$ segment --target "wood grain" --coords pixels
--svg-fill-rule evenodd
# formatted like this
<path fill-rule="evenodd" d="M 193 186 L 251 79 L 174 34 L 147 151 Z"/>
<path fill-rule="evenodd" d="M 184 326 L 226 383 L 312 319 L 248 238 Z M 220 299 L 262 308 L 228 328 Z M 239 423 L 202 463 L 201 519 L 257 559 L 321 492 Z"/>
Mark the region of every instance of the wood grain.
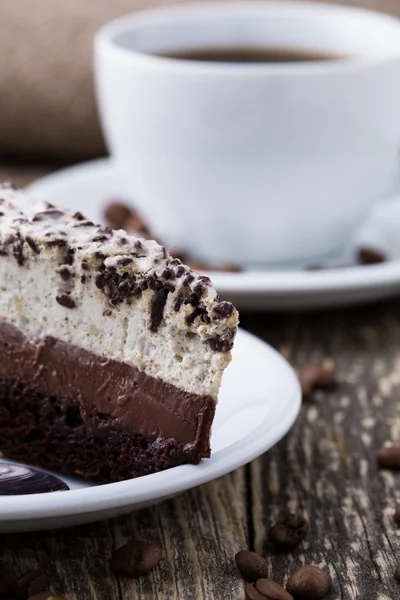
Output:
<path fill-rule="evenodd" d="M 392 518 L 400 475 L 377 469 L 375 454 L 378 448 L 387 440 L 400 441 L 400 333 L 399 304 L 395 303 L 337 312 L 281 317 L 264 317 L 257 323 L 254 318 L 244 323 L 270 341 L 298 368 L 322 358 L 332 358 L 337 368 L 338 385 L 336 391 L 316 393 L 313 400 L 304 405 L 298 423 L 282 443 L 251 465 L 251 528 L 249 535 L 256 550 L 267 556 L 273 578 L 284 584 L 292 570 L 302 564 L 315 564 L 329 571 L 333 580 L 333 588 L 330 598 L 357 599 L 377 599 L 400 598 L 400 587 L 393 577 L 395 567 L 400 560 L 399 531 Z M 285 508 L 303 511 L 310 519 L 311 529 L 308 540 L 290 557 L 273 555 L 266 537 L 266 530 L 282 513 Z"/>
<path fill-rule="evenodd" d="M 297 424 L 278 446 L 245 468 L 158 505 L 119 519 L 67 530 L 19 535 L 0 536 L 1 561 L 19 574 L 41 564 L 47 573 L 51 589 L 73 600 L 134 600 L 152 598 L 163 600 L 239 600 L 243 598 L 243 584 L 236 572 L 233 557 L 239 549 L 248 547 L 262 553 L 270 564 L 270 576 L 283 584 L 296 566 L 315 563 L 330 572 L 334 584 L 327 600 L 394 600 L 400 597 L 400 586 L 393 579 L 394 568 L 400 560 L 400 529 L 395 526 L 392 516 L 396 500 L 400 499 L 400 475 L 377 469 L 375 458 L 376 450 L 388 440 L 400 443 L 400 303 L 395 301 L 359 309 L 292 315 L 242 315 L 242 325 L 271 343 L 297 368 L 330 357 L 337 366 L 338 385 L 336 390 L 317 393 L 303 408 Z M 116 578 L 109 572 L 108 559 L 114 549 L 131 537 L 156 541 L 163 548 L 163 561 L 149 576 L 138 580 Z M 267 529 L 287 509 L 304 511 L 311 521 L 310 534 L 299 550 L 288 556 L 273 554 L 266 538 Z M 353 4 L 400 15 L 400 0 L 356 0 Z M 13 179 L 18 184 L 24 184 L 41 170 L 11 169 L 7 166 L 2 169 L 1 179 Z M 133 0 L 133 9 L 149 5 L 145 0 Z"/>

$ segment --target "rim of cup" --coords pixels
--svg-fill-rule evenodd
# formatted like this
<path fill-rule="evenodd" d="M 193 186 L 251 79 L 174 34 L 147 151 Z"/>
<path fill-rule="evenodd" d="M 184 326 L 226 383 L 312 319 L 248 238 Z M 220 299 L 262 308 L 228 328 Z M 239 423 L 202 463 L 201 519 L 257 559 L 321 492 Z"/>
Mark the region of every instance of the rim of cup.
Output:
<path fill-rule="evenodd" d="M 385 14 L 362 8 L 307 2 L 262 2 L 251 0 L 247 2 L 196 3 L 149 9 L 120 17 L 106 24 L 96 33 L 94 43 L 96 53 L 106 52 L 127 63 L 137 64 L 139 59 L 149 68 L 193 73 L 257 75 L 264 73 L 271 75 L 292 73 L 327 74 L 361 69 L 400 59 L 400 19 Z M 218 21 L 218 27 L 224 27 L 229 19 L 243 24 L 243 18 L 259 24 L 263 18 L 270 27 L 274 22 L 288 21 L 291 33 L 301 31 L 304 24 L 315 32 L 322 23 L 337 35 L 331 35 L 331 43 L 338 45 L 335 49 L 325 45 L 324 32 L 318 31 L 319 42 L 283 43 L 265 43 L 266 47 L 304 50 L 336 54 L 338 58 L 325 60 L 270 63 L 233 63 L 186 60 L 156 54 L 186 48 L 200 48 L 185 42 L 179 49 L 175 44 L 157 48 L 157 32 L 173 27 L 178 31 L 190 27 L 209 26 L 212 21 Z M 229 45 L 260 47 L 261 42 L 257 43 L 252 38 L 251 43 L 232 41 Z M 363 44 L 359 51 L 346 49 L 346 44 Z M 218 46 L 201 43 L 202 48 Z M 217 44 L 222 48 L 228 44 Z"/>

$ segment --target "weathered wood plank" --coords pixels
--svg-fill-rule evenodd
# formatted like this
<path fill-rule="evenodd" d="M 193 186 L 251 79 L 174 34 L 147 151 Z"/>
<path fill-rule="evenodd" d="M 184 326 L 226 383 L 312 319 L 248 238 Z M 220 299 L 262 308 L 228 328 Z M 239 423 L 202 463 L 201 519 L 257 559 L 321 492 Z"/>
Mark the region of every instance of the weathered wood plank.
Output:
<path fill-rule="evenodd" d="M 393 578 L 395 566 L 400 560 L 400 531 L 393 522 L 392 515 L 400 483 L 400 475 L 379 470 L 376 465 L 375 453 L 385 440 L 400 441 L 400 323 L 398 302 L 372 307 L 320 314 L 242 319 L 249 328 L 268 339 L 298 368 L 323 358 L 332 358 L 336 364 L 339 384 L 335 391 L 316 393 L 314 400 L 304 405 L 298 423 L 286 438 L 274 449 L 251 465 L 252 515 L 254 548 L 268 558 L 271 576 L 282 584 L 294 568 L 303 564 L 316 564 L 330 571 L 334 584 L 330 598 L 380 600 L 400 598 L 400 586 Z M 310 518 L 311 530 L 308 539 L 292 556 L 277 556 L 272 553 L 266 535 L 267 528 L 277 520 L 285 508 L 302 511 Z"/>

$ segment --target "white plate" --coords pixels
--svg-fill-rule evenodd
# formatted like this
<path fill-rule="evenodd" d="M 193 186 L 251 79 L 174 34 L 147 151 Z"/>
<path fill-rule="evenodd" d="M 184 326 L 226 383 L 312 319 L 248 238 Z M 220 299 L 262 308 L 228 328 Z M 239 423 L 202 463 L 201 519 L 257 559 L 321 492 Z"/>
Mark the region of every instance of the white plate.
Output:
<path fill-rule="evenodd" d="M 273 446 L 285 435 L 296 419 L 301 403 L 301 393 L 296 375 L 286 361 L 274 350 L 264 342 L 240 329 L 233 352 L 233 359 L 224 377 L 211 438 L 212 456 L 197 466 L 187 465 L 176 467 L 166 471 L 126 481 L 104 485 L 91 485 L 81 479 L 63 478 L 70 487 L 70 491 L 20 496 L 0 496 L 0 532 L 25 531 L 75 525 L 120 515 L 161 500 L 221 476 L 252 460 Z"/>
<path fill-rule="evenodd" d="M 253 271 L 238 273 L 228 273 L 210 272 L 213 282 L 223 298 L 228 298 L 240 309 L 285 310 L 346 305 L 359 303 L 386 298 L 400 293 L 400 260 L 393 261 L 372 266 L 355 266 L 317 271 L 294 270 L 280 271 Z M 30 185 L 27 190 L 37 197 L 84 213 L 95 222 L 102 222 L 104 207 L 110 199 L 130 199 L 129 192 L 117 169 L 110 159 L 101 159 L 65 169 L 42 178 Z M 370 222 L 364 224 L 355 237 L 354 244 L 358 238 L 368 245 L 369 240 L 385 245 L 388 239 L 395 240 L 400 226 L 400 201 L 396 202 L 372 213 Z M 400 257 L 400 249 L 396 248 L 394 255 Z M 392 255 L 391 248 L 384 249 Z"/>

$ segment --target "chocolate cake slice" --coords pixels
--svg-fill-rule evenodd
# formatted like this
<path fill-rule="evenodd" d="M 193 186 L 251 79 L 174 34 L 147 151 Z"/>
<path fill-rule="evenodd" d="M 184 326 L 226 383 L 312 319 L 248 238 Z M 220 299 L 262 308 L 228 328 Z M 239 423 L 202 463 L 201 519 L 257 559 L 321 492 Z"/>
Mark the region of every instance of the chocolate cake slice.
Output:
<path fill-rule="evenodd" d="M 229 363 L 239 315 L 231 303 L 220 300 L 209 279 L 197 274 L 167 253 L 166 249 L 155 242 L 141 239 L 91 223 L 80 212 L 75 214 L 46 203 L 38 203 L 6 184 L 0 190 L 0 449 L 5 457 L 103 481 L 115 481 L 150 473 L 186 463 L 195 464 L 210 454 L 210 432 L 223 371 Z"/>

